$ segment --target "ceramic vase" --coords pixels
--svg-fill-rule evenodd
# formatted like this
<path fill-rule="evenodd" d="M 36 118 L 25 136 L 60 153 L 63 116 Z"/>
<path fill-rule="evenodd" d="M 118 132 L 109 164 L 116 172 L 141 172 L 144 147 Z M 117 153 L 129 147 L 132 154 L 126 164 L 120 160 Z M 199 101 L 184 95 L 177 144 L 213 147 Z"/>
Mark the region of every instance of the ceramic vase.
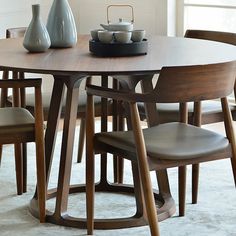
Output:
<path fill-rule="evenodd" d="M 73 14 L 71 9 L 67 0 L 54 0 L 51 8 L 49 14 L 47 22 L 47 29 L 49 33 L 51 41 L 51 47 L 56 47 L 60 48 L 73 47 L 77 42 L 77 34 L 75 22 Z"/>
<path fill-rule="evenodd" d="M 23 46 L 30 52 L 43 52 L 47 50 L 50 46 L 51 45 L 50 38 L 45 25 L 43 23 L 40 17 L 40 6 L 41 5 L 37 4 L 36 5 L 32 5 L 32 19 L 26 31 L 23 42 Z"/>

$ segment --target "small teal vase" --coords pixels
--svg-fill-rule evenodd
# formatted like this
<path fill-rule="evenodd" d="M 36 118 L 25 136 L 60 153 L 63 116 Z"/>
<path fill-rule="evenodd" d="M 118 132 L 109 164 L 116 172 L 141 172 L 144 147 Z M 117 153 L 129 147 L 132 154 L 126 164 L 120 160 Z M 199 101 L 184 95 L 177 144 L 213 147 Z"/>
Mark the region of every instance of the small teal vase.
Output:
<path fill-rule="evenodd" d="M 73 14 L 71 9 L 67 0 L 54 0 L 54 1 L 50 10 L 47 22 L 47 29 L 50 36 L 51 42 L 51 47 L 59 48 L 74 47 L 77 42 L 77 34 L 75 22 Z"/>
<path fill-rule="evenodd" d="M 26 31 L 23 42 L 23 46 L 30 52 L 43 52 L 47 50 L 50 46 L 51 44 L 49 35 L 47 31 L 46 27 L 41 20 L 40 15 L 40 6 L 41 5 L 37 4 L 36 5 L 32 5 L 32 19 Z"/>

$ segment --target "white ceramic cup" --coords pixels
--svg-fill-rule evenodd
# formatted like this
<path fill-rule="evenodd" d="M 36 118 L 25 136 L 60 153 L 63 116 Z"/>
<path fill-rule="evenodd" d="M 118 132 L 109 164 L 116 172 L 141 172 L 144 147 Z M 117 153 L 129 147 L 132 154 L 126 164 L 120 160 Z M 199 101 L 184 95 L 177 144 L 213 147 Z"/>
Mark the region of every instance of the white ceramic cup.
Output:
<path fill-rule="evenodd" d="M 98 35 L 98 31 L 105 31 L 102 29 L 93 29 L 95 30 L 91 30 L 90 33 L 93 40 L 98 41 L 99 41 Z"/>
<path fill-rule="evenodd" d="M 101 41 L 103 43 L 111 43 L 113 39 L 113 32 L 111 31 L 98 31 L 98 37 L 99 41 Z"/>
<path fill-rule="evenodd" d="M 120 43 L 129 43 L 131 39 L 132 32 L 130 31 L 116 31 L 115 33 L 114 31 L 114 36 L 116 41 Z"/>
<path fill-rule="evenodd" d="M 146 31 L 145 33 L 145 30 L 135 30 L 133 31 L 132 32 L 131 40 L 134 42 L 140 42 L 144 39 Z"/>

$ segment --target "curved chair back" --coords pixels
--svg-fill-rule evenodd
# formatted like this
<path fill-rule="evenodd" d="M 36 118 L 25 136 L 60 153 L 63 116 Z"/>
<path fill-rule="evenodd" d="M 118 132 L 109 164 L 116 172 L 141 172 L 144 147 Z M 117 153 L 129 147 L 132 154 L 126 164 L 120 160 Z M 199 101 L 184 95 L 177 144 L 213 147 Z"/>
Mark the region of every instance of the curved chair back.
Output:
<path fill-rule="evenodd" d="M 236 64 L 235 60 L 231 62 L 208 65 L 191 66 L 177 67 L 165 67 L 161 70 L 158 81 L 155 88 L 153 92 L 156 97 L 153 101 L 161 103 L 189 102 L 193 101 L 197 102 L 199 101 L 208 100 L 225 97 L 232 93 L 235 80 Z"/>
<path fill-rule="evenodd" d="M 221 42 L 230 44 L 235 45 L 236 45 L 236 35 L 235 33 L 223 32 L 216 31 L 198 30 L 194 30 L 190 29 L 185 32 L 185 36 L 183 37 L 190 38 L 199 39 L 203 39 L 208 40 Z"/>
<path fill-rule="evenodd" d="M 6 30 L 6 38 L 16 38 L 23 37 L 25 33 L 27 28 L 25 27 L 20 27 L 18 28 L 10 28 Z"/>

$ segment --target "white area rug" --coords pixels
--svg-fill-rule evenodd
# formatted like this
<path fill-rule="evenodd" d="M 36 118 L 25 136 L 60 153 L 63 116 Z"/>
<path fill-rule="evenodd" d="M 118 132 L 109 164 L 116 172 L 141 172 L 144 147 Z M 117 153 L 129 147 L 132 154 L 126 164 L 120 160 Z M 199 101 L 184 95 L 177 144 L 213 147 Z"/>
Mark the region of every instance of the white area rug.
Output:
<path fill-rule="evenodd" d="M 191 205 L 191 199 L 190 170 L 189 172 L 187 194 L 186 213 L 186 217 L 178 217 L 178 205 L 177 208 L 177 215 L 160 223 L 161 236 L 236 236 L 236 191 L 234 185 L 230 162 L 229 160 L 224 160 L 201 165 L 200 179 L 199 200 L 197 205 Z M 86 235 L 86 229 L 81 229 L 67 228 L 47 223 L 41 224 L 28 212 L 28 204 L 33 194 L 35 186 L 35 171 L 34 148 L 34 144 L 28 144 L 28 158 L 28 192 L 20 197 L 16 195 L 15 173 L 14 169 L 13 146 L 8 146 L 4 147 L 3 158 L 2 165 L 0 169 L 0 236 L 55 236 L 71 236 Z M 131 215 L 134 211 L 134 198 L 123 195 L 117 195 L 102 193 L 96 194 L 96 217 L 111 216 L 109 217 Z M 150 235 L 149 228 L 147 226 L 134 228 L 117 230 L 95 230 L 95 235 L 113 236 L 118 235 L 130 235 L 145 236 Z M 74 194 L 69 201 L 69 211 L 72 216 L 85 215 L 85 194 Z M 84 160 L 82 164 L 76 164 L 77 139 L 76 138 L 73 160 L 73 171 L 71 183 L 82 183 L 85 177 L 84 170 Z M 58 137 L 52 171 L 52 176 L 50 182 L 50 187 L 54 186 L 57 181 L 58 158 L 60 151 L 61 132 Z M 177 204 L 178 203 L 177 190 L 177 169 L 169 169 L 169 174 L 172 194 Z M 130 167 L 128 161 L 125 166 L 125 183 L 131 183 Z M 51 199 L 47 204 L 48 209 L 53 209 L 54 203 Z M 109 176 L 112 177 L 112 168 L 110 168 Z M 156 186 L 154 175 L 153 176 L 153 185 Z M 78 137 L 78 130 L 76 130 L 76 137 Z"/>

